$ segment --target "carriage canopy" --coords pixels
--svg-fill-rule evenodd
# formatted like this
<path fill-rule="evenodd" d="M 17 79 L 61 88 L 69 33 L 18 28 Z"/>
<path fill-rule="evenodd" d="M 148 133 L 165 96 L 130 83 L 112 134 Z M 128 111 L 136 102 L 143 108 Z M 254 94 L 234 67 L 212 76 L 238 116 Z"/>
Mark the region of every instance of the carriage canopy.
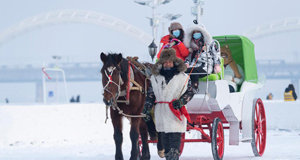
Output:
<path fill-rule="evenodd" d="M 216 39 L 220 44 L 222 48 L 226 43 L 231 51 L 233 58 L 236 62 L 238 64 L 242 67 L 245 73 L 245 81 L 251 82 L 253 83 L 257 83 L 258 79 L 257 74 L 256 60 L 255 58 L 254 45 L 248 38 L 244 36 L 234 35 L 225 35 L 221 36 L 216 36 L 212 38 Z"/>

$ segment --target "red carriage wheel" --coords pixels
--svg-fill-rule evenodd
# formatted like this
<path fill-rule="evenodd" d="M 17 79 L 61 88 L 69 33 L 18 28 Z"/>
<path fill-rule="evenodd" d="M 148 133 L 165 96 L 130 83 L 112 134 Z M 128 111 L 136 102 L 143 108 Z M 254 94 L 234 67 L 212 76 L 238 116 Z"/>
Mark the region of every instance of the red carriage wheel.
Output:
<path fill-rule="evenodd" d="M 138 147 L 139 155 L 139 159 L 142 155 L 142 149 L 143 147 L 141 137 L 139 134 L 138 143 Z"/>
<path fill-rule="evenodd" d="M 264 107 L 262 100 L 259 97 L 258 99 L 254 99 L 253 103 L 252 116 L 252 141 L 251 143 L 253 152 L 255 156 L 262 156 L 265 150 L 266 144 L 266 119 Z"/>
<path fill-rule="evenodd" d="M 224 132 L 222 122 L 220 118 L 215 118 L 212 125 L 212 131 L 211 142 L 212 152 L 214 159 L 215 160 L 221 160 L 223 159 L 224 151 Z"/>
<path fill-rule="evenodd" d="M 182 140 L 185 140 L 185 133 L 182 133 L 181 135 L 181 139 L 180 150 L 179 148 L 180 156 L 182 154 L 184 146 L 184 141 Z"/>

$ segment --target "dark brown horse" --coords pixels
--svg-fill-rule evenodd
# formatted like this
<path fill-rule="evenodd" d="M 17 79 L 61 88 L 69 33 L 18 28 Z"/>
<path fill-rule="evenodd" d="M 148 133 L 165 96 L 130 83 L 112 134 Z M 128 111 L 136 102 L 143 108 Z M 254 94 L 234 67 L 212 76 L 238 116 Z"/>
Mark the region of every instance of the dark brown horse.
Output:
<path fill-rule="evenodd" d="M 141 135 L 142 143 L 142 155 L 141 159 L 146 160 L 150 159 L 149 146 L 147 141 L 148 137 L 147 127 L 145 121 L 141 118 L 141 114 L 145 100 L 145 85 L 147 88 L 150 83 L 142 73 L 132 65 L 130 65 L 130 62 L 122 57 L 122 54 L 107 54 L 101 53 L 100 57 L 103 63 L 103 66 L 101 70 L 102 78 L 102 82 L 104 91 L 103 98 L 104 103 L 108 106 L 110 106 L 110 114 L 112 122 L 114 129 L 114 139 L 116 148 L 115 157 L 116 160 L 123 160 L 122 147 L 123 136 L 122 131 L 122 121 L 123 115 L 130 119 L 131 124 L 130 135 L 132 146 L 131 151 L 131 155 L 130 160 L 137 160 L 139 157 L 139 148 L 138 143 L 139 135 Z M 134 81 L 133 83 L 132 90 L 129 91 L 125 90 L 129 87 L 129 81 L 134 77 Z M 130 76 L 130 72 L 132 72 L 132 76 Z M 127 94 L 123 94 L 127 91 Z M 132 70 L 129 68 L 131 66 Z"/>

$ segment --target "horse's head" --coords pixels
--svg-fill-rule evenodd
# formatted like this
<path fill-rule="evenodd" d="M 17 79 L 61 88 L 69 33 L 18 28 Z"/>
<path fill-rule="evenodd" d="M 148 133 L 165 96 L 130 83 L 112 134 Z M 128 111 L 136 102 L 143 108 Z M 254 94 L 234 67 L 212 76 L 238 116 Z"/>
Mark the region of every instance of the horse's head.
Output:
<path fill-rule="evenodd" d="M 122 54 L 109 54 L 107 55 L 102 52 L 100 56 L 100 58 L 103 62 L 103 66 L 101 70 L 102 77 L 103 91 L 104 91 L 103 95 L 103 99 L 104 103 L 108 106 L 111 106 L 115 101 L 118 97 L 121 91 L 121 85 L 123 84 L 122 75 L 121 64 L 123 60 Z"/>

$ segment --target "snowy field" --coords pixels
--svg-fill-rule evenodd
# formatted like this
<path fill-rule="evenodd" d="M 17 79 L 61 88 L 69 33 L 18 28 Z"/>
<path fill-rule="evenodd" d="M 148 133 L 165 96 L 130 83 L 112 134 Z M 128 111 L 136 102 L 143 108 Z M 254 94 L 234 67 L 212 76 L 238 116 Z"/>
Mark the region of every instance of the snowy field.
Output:
<path fill-rule="evenodd" d="M 101 104 L 66 104 L 62 105 L 4 105 L 0 106 L 0 159 L 3 160 L 113 160 L 115 150 L 114 146 L 112 125 L 109 119 L 107 124 L 104 123 L 105 117 L 105 107 Z M 225 151 L 224 160 L 289 160 L 300 159 L 300 125 L 298 115 L 300 111 L 300 102 L 269 101 L 265 101 L 268 130 L 267 135 L 267 144 L 265 152 L 262 157 L 255 157 L 253 155 L 250 143 L 242 143 L 238 146 L 228 146 L 228 132 L 225 130 Z M 186 143 L 180 160 L 212 160 L 211 147 L 209 143 Z M 124 132 L 123 153 L 125 159 L 129 159 L 131 144 L 129 138 L 129 121 L 124 118 Z M 156 153 L 156 146 L 150 143 L 150 151 L 152 156 L 152 160 L 160 160 Z M 187 133 L 187 136 L 195 136 L 195 133 Z"/>

